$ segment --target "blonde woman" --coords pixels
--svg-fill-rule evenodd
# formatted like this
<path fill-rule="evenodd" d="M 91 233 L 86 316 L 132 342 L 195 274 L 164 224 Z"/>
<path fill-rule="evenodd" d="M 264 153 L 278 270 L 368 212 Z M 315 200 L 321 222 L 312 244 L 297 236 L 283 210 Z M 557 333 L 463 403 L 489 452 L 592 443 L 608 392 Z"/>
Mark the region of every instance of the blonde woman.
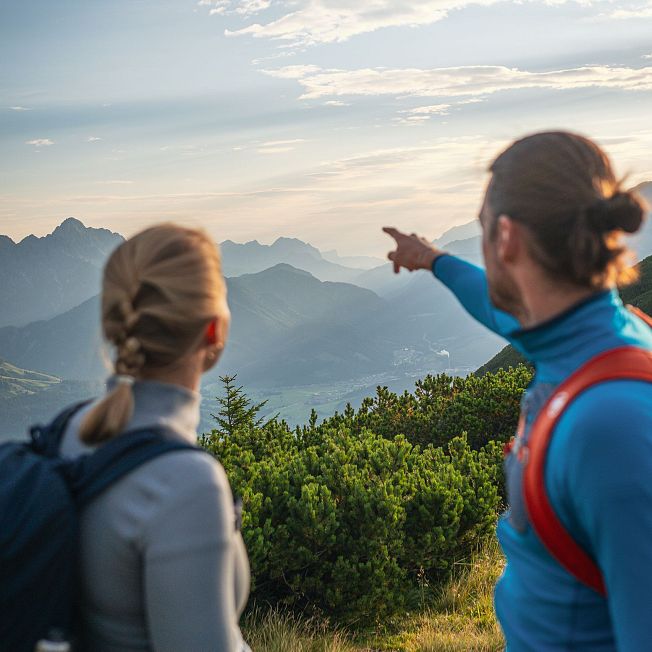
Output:
<path fill-rule="evenodd" d="M 82 648 L 96 652 L 122 652 L 152 650 L 159 652 L 248 651 L 237 624 L 248 596 L 250 579 L 248 561 L 242 538 L 236 529 L 233 497 L 222 465 L 200 450 L 179 450 L 149 460 L 110 486 L 82 512 L 80 535 Z M 169 224 L 150 228 L 123 243 L 111 256 L 105 268 L 102 298 L 102 324 L 105 337 L 115 350 L 115 374 L 108 383 L 108 393 L 77 412 L 69 422 L 61 443 L 61 456 L 76 457 L 130 431 L 153 428 L 178 441 L 196 444 L 200 402 L 199 388 L 201 375 L 216 364 L 226 341 L 230 317 L 218 251 L 206 233 Z"/>

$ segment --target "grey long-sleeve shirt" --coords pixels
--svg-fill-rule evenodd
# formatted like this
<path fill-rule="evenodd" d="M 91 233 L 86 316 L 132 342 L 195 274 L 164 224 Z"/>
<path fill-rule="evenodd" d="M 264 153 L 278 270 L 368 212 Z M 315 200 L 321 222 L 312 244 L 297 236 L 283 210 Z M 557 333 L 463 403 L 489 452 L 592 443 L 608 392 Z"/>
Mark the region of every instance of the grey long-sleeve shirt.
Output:
<path fill-rule="evenodd" d="M 115 483 L 84 510 L 81 517 L 81 592 L 85 645 L 94 652 L 154 651 L 159 652 L 240 652 L 248 649 L 241 636 L 238 621 L 248 597 L 250 579 L 248 559 L 241 535 L 235 531 L 233 497 L 225 472 L 219 463 L 200 451 L 180 451 L 166 454 L 146 463 Z M 127 429 L 162 425 L 171 431 L 171 435 L 195 444 L 199 415 L 200 395 L 179 386 L 151 381 L 134 383 L 135 410 Z M 78 440 L 78 429 L 88 406 L 72 419 L 62 441 L 61 455 L 74 457 L 88 451 Z"/>

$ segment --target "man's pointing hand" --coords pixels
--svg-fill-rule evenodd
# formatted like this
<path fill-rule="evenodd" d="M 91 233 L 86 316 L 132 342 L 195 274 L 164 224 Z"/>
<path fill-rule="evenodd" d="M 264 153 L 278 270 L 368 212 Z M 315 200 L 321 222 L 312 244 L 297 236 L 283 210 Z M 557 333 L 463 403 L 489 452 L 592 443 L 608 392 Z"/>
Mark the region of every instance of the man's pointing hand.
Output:
<path fill-rule="evenodd" d="M 388 253 L 388 259 L 392 261 L 395 273 L 399 273 L 401 267 L 405 268 L 409 271 L 420 269 L 431 269 L 434 260 L 444 253 L 433 245 L 426 239 L 418 236 L 415 234 L 408 235 L 392 227 L 384 227 L 382 230 L 395 240 L 396 244 L 396 249 Z"/>

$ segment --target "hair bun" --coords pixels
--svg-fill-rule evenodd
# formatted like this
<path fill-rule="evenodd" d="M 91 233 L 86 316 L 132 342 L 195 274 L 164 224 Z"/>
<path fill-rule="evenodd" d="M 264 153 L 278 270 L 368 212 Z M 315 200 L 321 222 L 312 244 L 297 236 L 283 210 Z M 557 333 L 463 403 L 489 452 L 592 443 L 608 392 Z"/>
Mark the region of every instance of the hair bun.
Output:
<path fill-rule="evenodd" d="M 588 211 L 588 217 L 596 229 L 605 232 L 615 230 L 621 230 L 627 233 L 634 233 L 640 229 L 645 216 L 645 208 L 642 200 L 635 193 L 628 191 L 618 191 L 608 198 L 600 198 Z"/>

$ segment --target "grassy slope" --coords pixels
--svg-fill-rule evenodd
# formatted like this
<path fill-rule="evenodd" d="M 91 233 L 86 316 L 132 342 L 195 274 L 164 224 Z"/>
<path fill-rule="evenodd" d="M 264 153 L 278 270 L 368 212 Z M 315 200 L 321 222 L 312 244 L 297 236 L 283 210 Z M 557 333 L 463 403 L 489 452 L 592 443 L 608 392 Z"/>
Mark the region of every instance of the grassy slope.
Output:
<path fill-rule="evenodd" d="M 652 315 L 652 255 L 642 261 L 639 266 L 640 277 L 638 282 L 621 290 L 621 296 L 625 304 L 631 304 L 641 309 L 648 314 Z M 474 373 L 481 375 L 499 370 L 517 366 L 519 364 L 529 364 L 512 346 L 507 346 Z"/>
<path fill-rule="evenodd" d="M 493 588 L 503 566 L 503 561 L 496 542 L 491 540 L 469 560 L 458 565 L 449 583 L 430 600 L 431 605 L 416 615 L 406 614 L 403 619 L 372 632 L 349 636 L 346 632 L 332 630 L 325 624 L 312 621 L 303 621 L 294 616 L 278 612 L 254 612 L 243 628 L 245 637 L 253 650 L 265 652 L 497 652 L 505 646 L 494 616 L 493 605 Z M 426 594 L 429 588 L 423 587 Z"/>
<path fill-rule="evenodd" d="M 0 398 L 12 398 L 26 394 L 34 394 L 40 391 L 48 388 L 61 382 L 59 378 L 47 374 L 21 369 L 4 360 L 0 359 Z"/>
<path fill-rule="evenodd" d="M 60 381 L 49 383 L 36 391 L 32 391 L 33 385 L 27 391 L 22 384 L 17 391 L 12 381 L 4 381 L 0 378 L 0 442 L 10 439 L 24 439 L 27 435 L 28 427 L 36 423 L 47 423 L 65 406 L 84 400 L 102 393 L 103 383 L 91 383 L 71 381 Z"/>

